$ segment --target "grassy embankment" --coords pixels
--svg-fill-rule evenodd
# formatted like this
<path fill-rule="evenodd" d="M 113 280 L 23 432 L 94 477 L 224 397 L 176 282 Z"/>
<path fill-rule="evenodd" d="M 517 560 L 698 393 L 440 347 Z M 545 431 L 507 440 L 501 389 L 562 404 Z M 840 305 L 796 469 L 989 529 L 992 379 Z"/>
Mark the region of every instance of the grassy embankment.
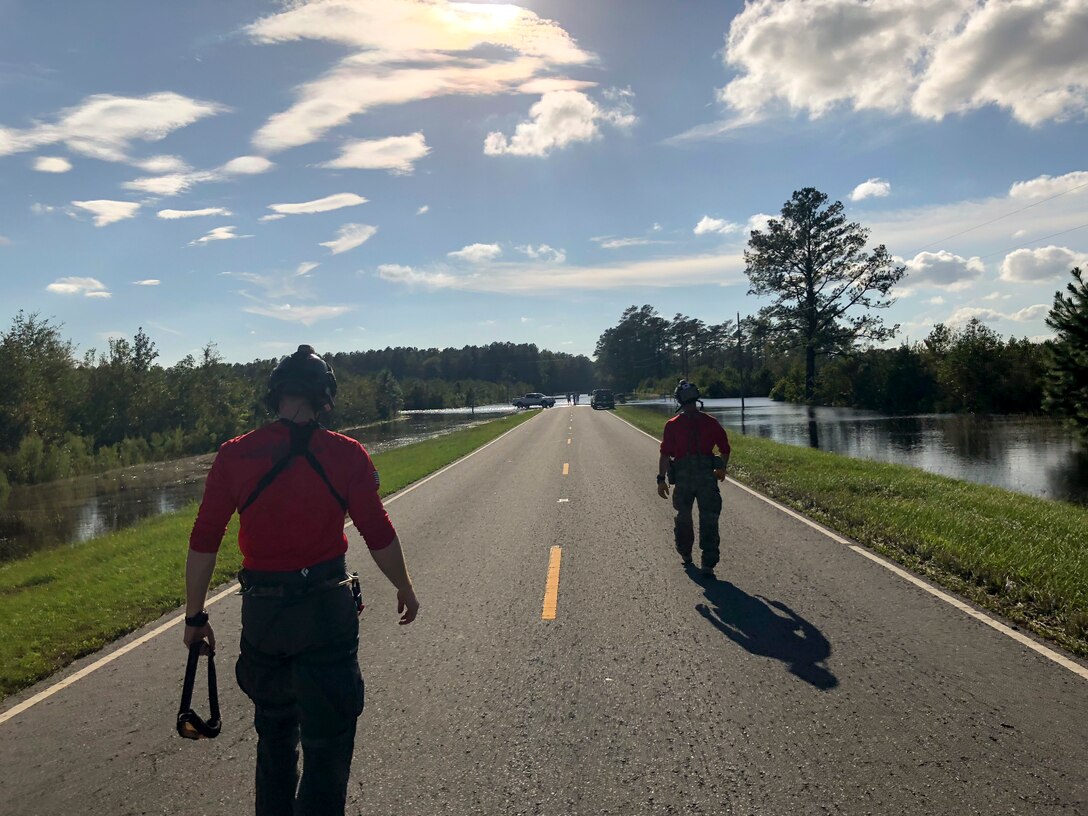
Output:
<path fill-rule="evenodd" d="M 75 546 L 37 553 L 24 559 L 0 565 L 0 697 L 27 686 L 183 604 L 183 572 L 188 537 L 196 511 L 195 504 L 185 510 L 148 519 L 132 527 Z M 536 414 L 524 412 L 376 455 L 373 459 L 382 476 L 382 496 L 389 495 L 458 459 Z M 224 540 L 212 585 L 232 580 L 242 560 L 237 549 L 237 519 L 235 515 Z"/>
<path fill-rule="evenodd" d="M 993 487 L 943 477 L 905 466 L 866 461 L 732 433 L 730 476 L 869 548 L 1082 655 L 1088 656 L 1088 508 L 1024 495 Z M 665 418 L 659 411 L 622 406 L 616 413 L 654 436 L 660 436 Z"/>

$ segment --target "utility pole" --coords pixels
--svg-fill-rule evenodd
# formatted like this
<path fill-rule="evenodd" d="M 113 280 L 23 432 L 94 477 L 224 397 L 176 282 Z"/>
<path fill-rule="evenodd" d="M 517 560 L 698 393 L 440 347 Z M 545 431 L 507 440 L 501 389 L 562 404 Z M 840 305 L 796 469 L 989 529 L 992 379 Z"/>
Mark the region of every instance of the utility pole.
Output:
<path fill-rule="evenodd" d="M 741 407 L 742 411 L 741 416 L 742 427 L 743 426 L 745 417 L 745 395 L 746 373 L 744 362 L 743 353 L 740 316 L 738 310 L 737 315 L 737 337 L 738 363 L 740 370 L 740 385 Z"/>

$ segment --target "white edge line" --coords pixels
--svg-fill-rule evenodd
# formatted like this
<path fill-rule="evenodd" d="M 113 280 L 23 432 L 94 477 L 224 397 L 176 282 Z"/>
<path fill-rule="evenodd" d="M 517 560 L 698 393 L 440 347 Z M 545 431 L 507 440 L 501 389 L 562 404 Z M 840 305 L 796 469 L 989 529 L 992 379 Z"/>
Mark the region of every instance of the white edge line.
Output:
<path fill-rule="evenodd" d="M 151 631 L 128 643 L 6 711 L 0 714 L 0 724 L 20 714 L 118 658 L 183 622 L 184 613 L 162 624 Z M 423 479 L 395 493 L 383 500 L 385 505 L 412 491 L 497 442 L 510 433 L 528 424 L 527 420 L 510 429 L 499 436 Z M 239 589 L 239 585 L 234 583 L 207 600 L 206 606 L 210 606 Z M 345 527 L 352 525 L 350 520 L 345 523 Z"/>
<path fill-rule="evenodd" d="M 887 569 L 905 580 L 1001 633 L 1009 637 L 1084 679 L 1088 681 L 1088 669 L 1016 630 L 979 611 L 963 601 L 942 591 L 884 558 L 871 552 L 770 498 L 728 477 L 727 481 L 841 544 L 848 546 L 854 552 Z M 658 439 L 617 415 L 611 414 L 617 419 L 657 443 Z"/>

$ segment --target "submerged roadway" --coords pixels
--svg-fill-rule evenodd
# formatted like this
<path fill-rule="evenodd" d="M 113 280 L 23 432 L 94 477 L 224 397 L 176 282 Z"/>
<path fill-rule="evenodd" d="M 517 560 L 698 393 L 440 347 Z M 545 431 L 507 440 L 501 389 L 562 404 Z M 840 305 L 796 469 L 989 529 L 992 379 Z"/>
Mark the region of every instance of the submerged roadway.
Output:
<path fill-rule="evenodd" d="M 745 490 L 726 483 L 721 527 L 723 559 L 714 583 L 685 571 L 671 544 L 671 507 L 655 494 L 656 450 L 653 440 L 608 413 L 564 406 L 549 409 L 459 463 L 390 500 L 388 508 L 405 547 L 423 609 L 415 624 L 398 627 L 393 590 L 378 573 L 351 527 L 349 564 L 364 576 L 361 660 L 367 691 L 349 790 L 349 814 L 422 814 L 1088 814 L 1088 676 L 1079 662 L 1056 663 Z M 4 703 L 0 716 L 0 814 L 251 814 L 255 744 L 250 705 L 233 682 L 241 600 L 228 592 L 209 609 L 217 634 L 223 731 L 219 739 L 195 743 L 177 738 L 174 725 L 185 653 L 177 624 L 16 714 L 13 708 L 178 617 L 176 612 Z M 207 712 L 202 674 L 194 707 Z"/>

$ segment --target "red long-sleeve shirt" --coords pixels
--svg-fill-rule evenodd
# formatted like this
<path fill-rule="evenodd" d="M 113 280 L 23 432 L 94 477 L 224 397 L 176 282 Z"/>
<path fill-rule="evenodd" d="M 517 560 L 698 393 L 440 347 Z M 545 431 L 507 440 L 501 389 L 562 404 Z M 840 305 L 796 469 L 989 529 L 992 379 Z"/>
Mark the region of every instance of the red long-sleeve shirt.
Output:
<path fill-rule="evenodd" d="M 666 422 L 660 453 L 675 459 L 681 459 L 688 455 L 713 455 L 713 447 L 718 446 L 722 457 L 728 458 L 730 454 L 730 446 L 726 432 L 719 422 L 711 416 L 700 411 L 691 414 L 681 413 Z"/>
<path fill-rule="evenodd" d="M 344 526 L 344 511 L 323 480 L 304 457 L 297 455 L 241 516 L 238 542 L 245 568 L 264 571 L 295 571 L 342 555 L 348 550 Z M 190 538 L 190 549 L 206 553 L 217 552 L 232 514 L 250 497 L 260 479 L 290 451 L 290 427 L 280 420 L 226 442 L 220 448 L 207 477 L 203 498 Z M 389 545 L 397 535 L 378 494 L 378 475 L 366 450 L 357 440 L 320 428 L 310 437 L 309 448 L 324 468 L 327 477 L 348 506 L 347 511 L 369 549 L 376 550 Z"/>

